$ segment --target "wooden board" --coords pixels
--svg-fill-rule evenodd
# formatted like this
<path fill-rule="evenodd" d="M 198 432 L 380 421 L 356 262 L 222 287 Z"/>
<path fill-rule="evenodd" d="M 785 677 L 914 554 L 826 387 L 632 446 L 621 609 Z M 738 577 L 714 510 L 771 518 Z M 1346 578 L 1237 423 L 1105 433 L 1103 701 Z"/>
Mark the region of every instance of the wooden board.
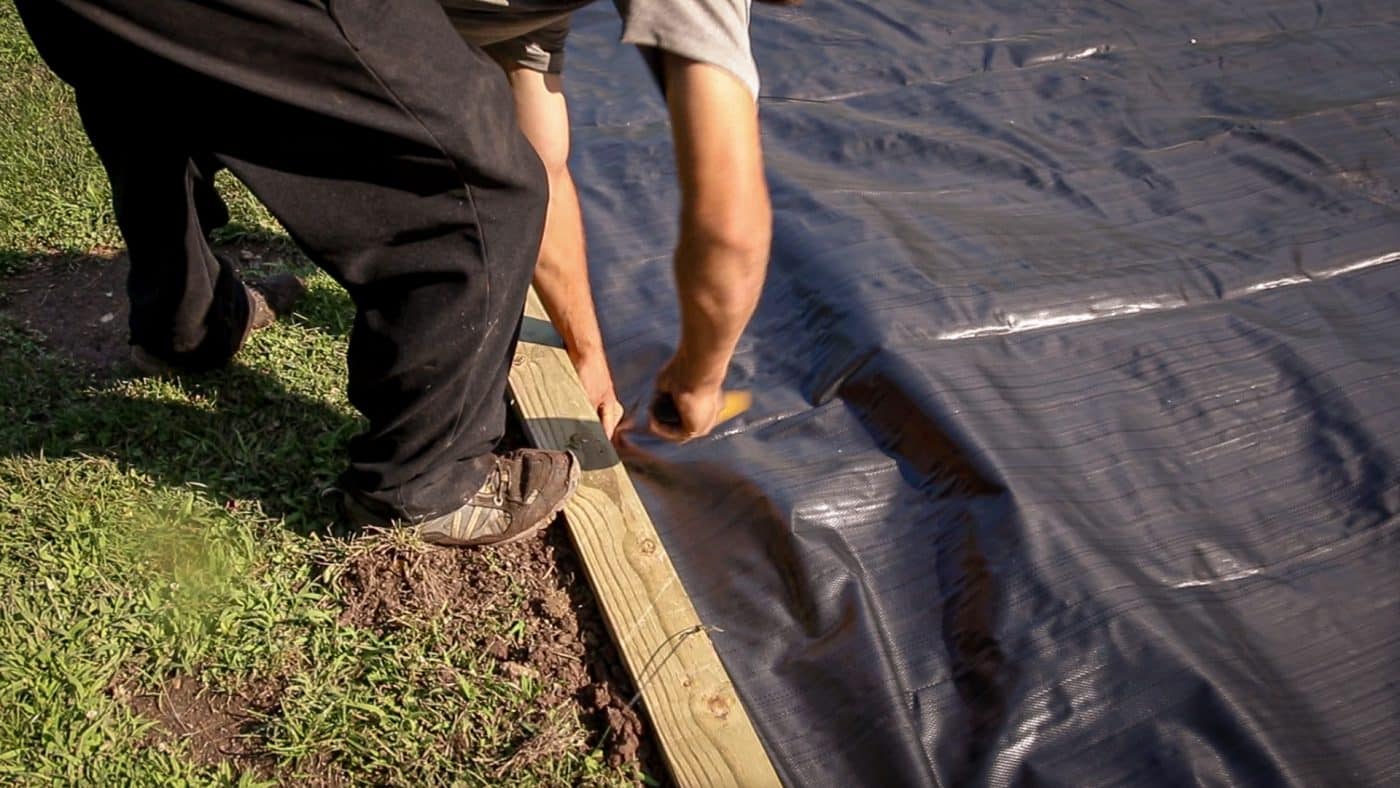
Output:
<path fill-rule="evenodd" d="M 538 448 L 571 449 L 583 460 L 584 473 L 578 490 L 563 515 L 612 635 L 643 698 L 656 737 L 674 780 L 681 786 L 777 786 L 780 782 L 691 602 L 625 470 L 592 411 L 571 364 L 533 289 L 526 306 L 526 320 L 509 381 L 527 436 Z"/>

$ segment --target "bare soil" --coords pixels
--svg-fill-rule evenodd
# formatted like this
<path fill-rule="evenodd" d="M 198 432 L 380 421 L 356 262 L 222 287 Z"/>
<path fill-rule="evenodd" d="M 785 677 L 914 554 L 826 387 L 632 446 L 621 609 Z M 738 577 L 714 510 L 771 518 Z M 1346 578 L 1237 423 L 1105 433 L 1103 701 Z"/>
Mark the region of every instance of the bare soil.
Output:
<path fill-rule="evenodd" d="M 127 319 L 129 310 L 124 288 L 128 267 L 125 256 L 57 258 L 0 282 L 0 310 L 26 330 L 44 338 L 44 344 L 53 352 L 67 357 L 96 372 L 113 369 L 129 355 L 127 339 Z"/>
<path fill-rule="evenodd" d="M 276 708 L 280 687 L 272 683 L 255 684 L 236 694 L 214 691 L 194 677 L 176 677 L 163 683 L 156 692 L 143 692 L 134 689 L 134 682 L 115 686 L 111 692 L 119 700 L 123 700 L 138 714 L 156 723 L 147 734 L 146 745 L 164 749 L 183 739 L 193 760 L 200 765 L 212 766 L 229 761 L 239 772 L 249 772 L 265 778 L 272 774 L 276 764 L 276 758 L 261 749 L 256 732 L 260 719 Z"/>
<path fill-rule="evenodd" d="M 78 363 L 99 377 L 111 376 L 123 367 L 130 354 L 127 331 L 129 308 L 125 287 L 129 266 L 127 255 L 111 252 L 80 256 L 57 256 L 38 261 L 23 272 L 0 280 L 0 311 L 29 332 L 42 337 L 47 348 Z M 221 247 L 219 252 L 235 262 L 245 274 L 256 275 L 260 268 L 287 258 L 288 249 L 267 243 L 241 243 L 235 246 Z"/>
<path fill-rule="evenodd" d="M 492 657 L 503 675 L 539 677 L 548 689 L 538 701 L 543 709 L 578 703 L 595 744 L 601 744 L 611 764 L 639 763 L 648 775 L 664 775 L 645 735 L 644 723 L 632 701 L 634 694 L 561 523 L 554 524 L 544 536 L 486 551 L 417 546 L 405 549 L 388 539 L 353 559 L 338 581 L 346 604 L 340 623 L 385 633 L 402 626 L 419 626 L 430 620 L 464 646 Z M 523 594 L 526 623 L 518 638 L 483 635 L 482 622 L 513 608 Z"/>

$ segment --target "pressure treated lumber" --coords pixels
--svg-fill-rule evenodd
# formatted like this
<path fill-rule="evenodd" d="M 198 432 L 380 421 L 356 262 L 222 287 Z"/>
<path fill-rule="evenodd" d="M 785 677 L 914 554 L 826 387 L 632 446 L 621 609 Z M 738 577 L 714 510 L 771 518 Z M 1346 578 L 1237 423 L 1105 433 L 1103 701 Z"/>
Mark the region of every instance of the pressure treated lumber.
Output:
<path fill-rule="evenodd" d="M 548 325 L 546 313 L 532 289 L 526 308 L 526 323 L 510 375 L 510 385 L 529 440 L 540 448 L 571 449 L 583 460 L 584 472 L 578 490 L 564 512 L 564 518 L 622 659 L 640 691 L 657 740 L 674 780 L 681 786 L 777 786 L 780 782 L 691 602 L 625 470 L 592 411 L 561 342 Z"/>

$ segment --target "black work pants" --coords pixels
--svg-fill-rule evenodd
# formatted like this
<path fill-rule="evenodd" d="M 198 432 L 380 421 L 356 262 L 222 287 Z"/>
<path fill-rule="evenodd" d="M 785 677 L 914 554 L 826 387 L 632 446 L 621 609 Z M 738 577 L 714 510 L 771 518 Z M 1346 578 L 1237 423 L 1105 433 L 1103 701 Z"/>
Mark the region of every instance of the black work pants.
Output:
<path fill-rule="evenodd" d="M 370 424 L 351 444 L 350 466 L 340 482 L 391 516 L 417 518 L 454 509 L 483 482 L 505 423 L 504 388 L 543 226 L 548 189 L 541 164 L 516 126 L 511 95 L 498 65 L 459 38 L 434 0 L 16 0 L 23 19 L 43 58 L 76 92 L 84 125 L 112 181 L 116 217 L 130 250 L 131 341 L 166 361 L 191 369 L 218 367 L 238 350 L 250 315 L 246 296 L 232 268 L 210 250 L 207 231 L 227 218 L 207 182 L 212 168 L 227 167 L 272 211 L 311 259 L 347 288 L 357 310 L 348 350 L 350 400 Z"/>

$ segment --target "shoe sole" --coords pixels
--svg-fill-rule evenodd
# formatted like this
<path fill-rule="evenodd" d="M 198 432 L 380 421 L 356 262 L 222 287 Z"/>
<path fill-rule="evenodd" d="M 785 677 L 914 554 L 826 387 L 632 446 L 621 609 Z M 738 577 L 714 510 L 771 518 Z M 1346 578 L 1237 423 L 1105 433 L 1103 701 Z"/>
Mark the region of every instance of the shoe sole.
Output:
<path fill-rule="evenodd" d="M 565 493 L 561 497 L 557 506 L 549 513 L 532 525 L 505 539 L 497 541 L 463 544 L 448 542 L 434 542 L 424 537 L 423 542 L 436 546 L 469 548 L 482 547 L 496 547 L 513 544 L 536 535 L 554 521 L 567 506 L 576 491 L 581 478 L 581 464 L 577 456 L 573 452 L 569 452 L 571 460 Z"/>

